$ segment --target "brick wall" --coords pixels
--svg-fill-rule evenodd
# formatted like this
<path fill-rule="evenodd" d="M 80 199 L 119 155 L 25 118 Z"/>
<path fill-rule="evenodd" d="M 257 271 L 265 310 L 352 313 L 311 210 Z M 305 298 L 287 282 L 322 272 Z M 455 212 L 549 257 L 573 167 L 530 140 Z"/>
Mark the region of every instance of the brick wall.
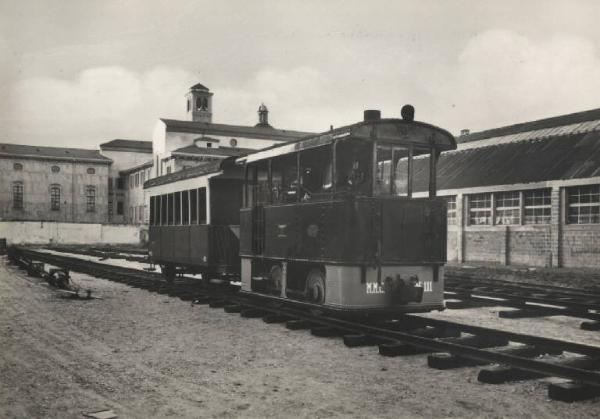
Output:
<path fill-rule="evenodd" d="M 517 226 L 508 228 L 508 235 L 507 258 L 509 264 L 518 264 L 534 266 L 549 266 L 551 262 L 551 237 L 550 226 Z"/>
<path fill-rule="evenodd" d="M 561 253 L 562 265 L 565 267 L 600 267 L 600 225 L 564 225 L 562 229 Z"/>
<path fill-rule="evenodd" d="M 505 251 L 505 238 L 506 232 L 502 229 L 492 227 L 488 228 L 482 228 L 468 227 L 464 233 L 464 261 L 476 261 L 500 263 L 504 263 Z"/>

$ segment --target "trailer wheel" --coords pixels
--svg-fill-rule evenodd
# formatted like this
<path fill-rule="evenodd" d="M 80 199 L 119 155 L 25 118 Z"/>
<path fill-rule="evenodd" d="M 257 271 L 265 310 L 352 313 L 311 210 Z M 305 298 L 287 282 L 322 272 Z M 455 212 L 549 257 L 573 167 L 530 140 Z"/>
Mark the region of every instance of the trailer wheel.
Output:
<path fill-rule="evenodd" d="M 175 266 L 171 264 L 167 264 L 165 265 L 161 265 L 161 267 L 162 273 L 168 283 L 173 283 L 175 278 L 175 272 L 176 274 Z"/>
<path fill-rule="evenodd" d="M 307 280 L 306 284 L 307 294 L 309 301 L 316 304 L 323 304 L 325 300 L 325 279 L 324 275 L 320 270 L 315 268 L 310 270 L 307 276 Z"/>

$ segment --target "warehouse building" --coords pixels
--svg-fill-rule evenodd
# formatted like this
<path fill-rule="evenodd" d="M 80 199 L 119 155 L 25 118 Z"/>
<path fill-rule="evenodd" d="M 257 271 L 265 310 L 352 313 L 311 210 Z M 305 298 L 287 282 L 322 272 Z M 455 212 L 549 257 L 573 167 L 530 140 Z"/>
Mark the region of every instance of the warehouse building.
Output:
<path fill-rule="evenodd" d="M 600 109 L 555 117 L 474 133 L 463 132 L 458 138 L 458 150 L 442 153 L 438 165 L 438 194 L 448 198 L 448 257 L 449 261 L 466 262 L 480 261 L 507 264 L 521 264 L 535 266 L 570 267 L 600 267 Z M 427 187 L 426 171 L 427 159 L 415 161 L 417 172 L 422 175 L 415 174 L 415 191 L 425 191 Z"/>
<path fill-rule="evenodd" d="M 108 182 L 111 160 L 94 150 L 71 148 L 47 147 L 12 144 L 0 144 L 0 221 L 56 221 L 74 223 L 102 223 L 107 221 L 108 213 Z"/>

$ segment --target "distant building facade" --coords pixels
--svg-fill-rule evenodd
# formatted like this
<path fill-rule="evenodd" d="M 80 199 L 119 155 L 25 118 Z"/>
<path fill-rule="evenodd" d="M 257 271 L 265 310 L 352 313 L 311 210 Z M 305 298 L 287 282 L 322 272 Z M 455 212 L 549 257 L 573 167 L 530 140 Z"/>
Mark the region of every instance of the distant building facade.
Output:
<path fill-rule="evenodd" d="M 101 153 L 112 160 L 108 185 L 109 189 L 109 200 L 108 205 L 109 223 L 143 223 L 138 214 L 144 210 L 138 207 L 144 203 L 139 203 L 140 199 L 138 195 L 145 180 L 149 179 L 152 165 L 152 141 L 147 141 L 121 139 L 117 139 L 100 144 Z"/>
<path fill-rule="evenodd" d="M 108 219 L 108 183 L 110 168 L 112 161 L 95 150 L 78 149 L 74 148 L 41 147 L 13 144 L 0 144 L 0 221 L 55 221 L 81 223 L 105 223 Z"/>

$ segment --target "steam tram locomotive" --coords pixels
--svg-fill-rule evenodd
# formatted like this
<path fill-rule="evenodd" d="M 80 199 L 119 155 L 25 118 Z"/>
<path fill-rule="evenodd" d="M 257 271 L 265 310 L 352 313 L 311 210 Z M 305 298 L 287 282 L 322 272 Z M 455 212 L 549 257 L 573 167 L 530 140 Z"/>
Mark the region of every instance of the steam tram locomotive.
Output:
<path fill-rule="evenodd" d="M 440 152 L 457 148 L 454 137 L 446 131 L 425 123 L 414 121 L 414 108 L 408 104 L 402 110 L 402 119 L 381 119 L 379 111 L 365 111 L 364 121 L 238 158 L 238 163 L 244 165 L 245 186 L 240 221 L 241 292 L 266 295 L 271 298 L 301 300 L 333 310 L 352 312 L 416 312 L 443 309 L 443 266 L 446 261 L 446 205 L 444 199 L 436 198 L 436 162 Z M 418 198 L 412 195 L 415 178 L 428 180 L 428 197 Z"/>
<path fill-rule="evenodd" d="M 161 265 L 168 279 L 172 279 L 176 272 L 201 273 L 203 277 L 241 278 L 241 292 L 258 295 L 273 300 L 291 299 L 335 311 L 367 313 L 392 312 L 423 312 L 443 308 L 443 267 L 446 261 L 446 205 L 444 199 L 436 198 L 436 163 L 439 152 L 456 148 L 454 137 L 448 132 L 430 124 L 414 121 L 414 109 L 409 104 L 402 109 L 402 119 L 381 119 L 379 111 L 366 111 L 361 122 L 266 149 L 241 157 L 166 175 L 175 179 L 160 186 L 161 177 L 148 181 L 160 183 L 150 194 L 150 249 L 152 261 Z M 415 188 L 428 190 L 428 196 L 414 197 Z"/>

